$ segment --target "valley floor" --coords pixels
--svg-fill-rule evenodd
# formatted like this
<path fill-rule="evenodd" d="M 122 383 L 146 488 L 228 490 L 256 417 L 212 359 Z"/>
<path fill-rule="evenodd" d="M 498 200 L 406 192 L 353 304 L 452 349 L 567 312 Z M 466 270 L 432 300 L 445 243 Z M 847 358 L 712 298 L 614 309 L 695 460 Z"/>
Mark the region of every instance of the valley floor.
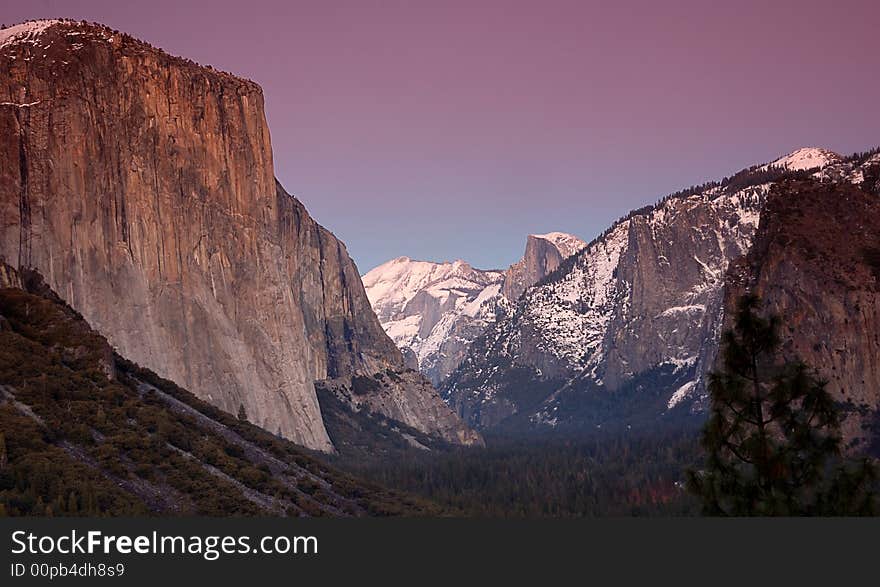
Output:
<path fill-rule="evenodd" d="M 591 437 L 514 439 L 488 436 L 486 449 L 454 449 L 446 451 L 409 450 L 400 452 L 392 459 L 336 458 L 333 463 L 357 475 L 392 489 L 417 495 L 435 502 L 452 516 L 507 518 L 634 516 L 687 516 L 699 514 L 699 504 L 684 488 L 685 471 L 703 461 L 698 429 L 693 427 L 685 430 L 639 434 L 598 435 Z"/>

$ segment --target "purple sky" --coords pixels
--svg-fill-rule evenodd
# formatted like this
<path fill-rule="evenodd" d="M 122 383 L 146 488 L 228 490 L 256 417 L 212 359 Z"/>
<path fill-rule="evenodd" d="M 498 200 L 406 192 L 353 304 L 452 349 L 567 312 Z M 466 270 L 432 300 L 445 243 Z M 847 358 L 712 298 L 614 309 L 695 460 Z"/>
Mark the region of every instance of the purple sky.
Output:
<path fill-rule="evenodd" d="M 240 1 L 233 2 L 29 0 L 2 7 L 0 21 L 10 24 L 27 19 L 60 16 L 99 21 L 175 53 L 253 79 L 264 87 L 278 178 L 303 200 L 313 216 L 343 239 L 362 271 L 398 255 L 437 260 L 464 258 L 481 267 L 502 267 L 520 257 L 526 234 L 563 229 L 589 240 L 619 216 L 680 188 L 721 177 L 753 163 L 766 162 L 799 146 L 822 146 L 845 153 L 880 145 L 880 77 L 877 73 L 879 2 L 869 1 L 678 2 L 496 1 Z"/>

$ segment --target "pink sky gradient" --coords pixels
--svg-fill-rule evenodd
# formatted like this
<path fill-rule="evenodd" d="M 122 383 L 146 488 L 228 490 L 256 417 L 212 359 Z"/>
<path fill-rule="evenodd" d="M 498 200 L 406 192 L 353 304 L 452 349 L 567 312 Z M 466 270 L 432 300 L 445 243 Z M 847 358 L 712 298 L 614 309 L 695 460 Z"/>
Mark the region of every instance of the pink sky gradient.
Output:
<path fill-rule="evenodd" d="M 521 254 L 526 234 L 565 230 L 589 240 L 619 216 L 680 188 L 727 175 L 750 164 L 768 161 L 799 146 L 821 146 L 845 153 L 880 145 L 879 3 L 875 1 L 673 2 L 468 1 L 464 2 L 329 1 L 107 2 L 31 0 L 0 8 L 0 21 L 10 24 L 31 18 L 66 17 L 100 21 L 179 55 L 254 79 L 264 88 L 279 180 L 304 202 L 313 215 L 345 241 L 362 271 L 399 255 L 435 260 L 464 258 L 481 267 L 506 266 Z"/>

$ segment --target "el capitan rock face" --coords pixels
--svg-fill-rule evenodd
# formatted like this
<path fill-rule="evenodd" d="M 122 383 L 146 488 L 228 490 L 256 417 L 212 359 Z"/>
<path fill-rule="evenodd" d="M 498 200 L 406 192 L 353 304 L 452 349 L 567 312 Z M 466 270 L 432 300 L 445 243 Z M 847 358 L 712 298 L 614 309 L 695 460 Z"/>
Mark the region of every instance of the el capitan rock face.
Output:
<path fill-rule="evenodd" d="M 403 356 L 383 331 L 369 305 L 358 272 L 341 242 L 311 218 L 301 203 L 276 183 L 261 89 L 252 82 L 194 64 L 102 26 L 65 21 L 46 21 L 21 25 L 0 32 L 0 255 L 17 267 L 33 268 L 124 355 L 234 414 L 242 404 L 251 421 L 311 448 L 332 450 L 315 394 L 314 381 L 403 367 Z M 449 412 L 435 414 L 454 427 L 457 418 Z"/>

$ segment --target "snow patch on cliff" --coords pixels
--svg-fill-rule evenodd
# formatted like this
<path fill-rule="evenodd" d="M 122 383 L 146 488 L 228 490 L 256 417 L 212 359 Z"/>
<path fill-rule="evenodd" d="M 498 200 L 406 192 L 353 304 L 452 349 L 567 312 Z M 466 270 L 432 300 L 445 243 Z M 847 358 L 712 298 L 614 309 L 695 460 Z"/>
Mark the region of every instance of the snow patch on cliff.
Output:
<path fill-rule="evenodd" d="M 695 380 L 684 384 L 676 390 L 670 398 L 667 405 L 667 409 L 671 409 L 686 399 L 696 387 L 698 382 Z"/>
<path fill-rule="evenodd" d="M 13 43 L 35 43 L 38 37 L 48 28 L 65 21 L 55 19 L 50 20 L 35 20 L 29 21 L 2 29 L 0 29 L 0 48 L 4 47 Z"/>
<path fill-rule="evenodd" d="M 626 249 L 629 220 L 617 225 L 606 238 L 598 241 L 582 253 L 572 271 L 559 280 L 529 290 L 525 295 L 523 319 L 530 323 L 539 337 L 538 348 L 565 362 L 573 368 L 583 367 L 600 349 L 607 323 L 611 320 L 616 301 L 625 293 L 623 284 L 613 278 L 620 259 Z"/>

